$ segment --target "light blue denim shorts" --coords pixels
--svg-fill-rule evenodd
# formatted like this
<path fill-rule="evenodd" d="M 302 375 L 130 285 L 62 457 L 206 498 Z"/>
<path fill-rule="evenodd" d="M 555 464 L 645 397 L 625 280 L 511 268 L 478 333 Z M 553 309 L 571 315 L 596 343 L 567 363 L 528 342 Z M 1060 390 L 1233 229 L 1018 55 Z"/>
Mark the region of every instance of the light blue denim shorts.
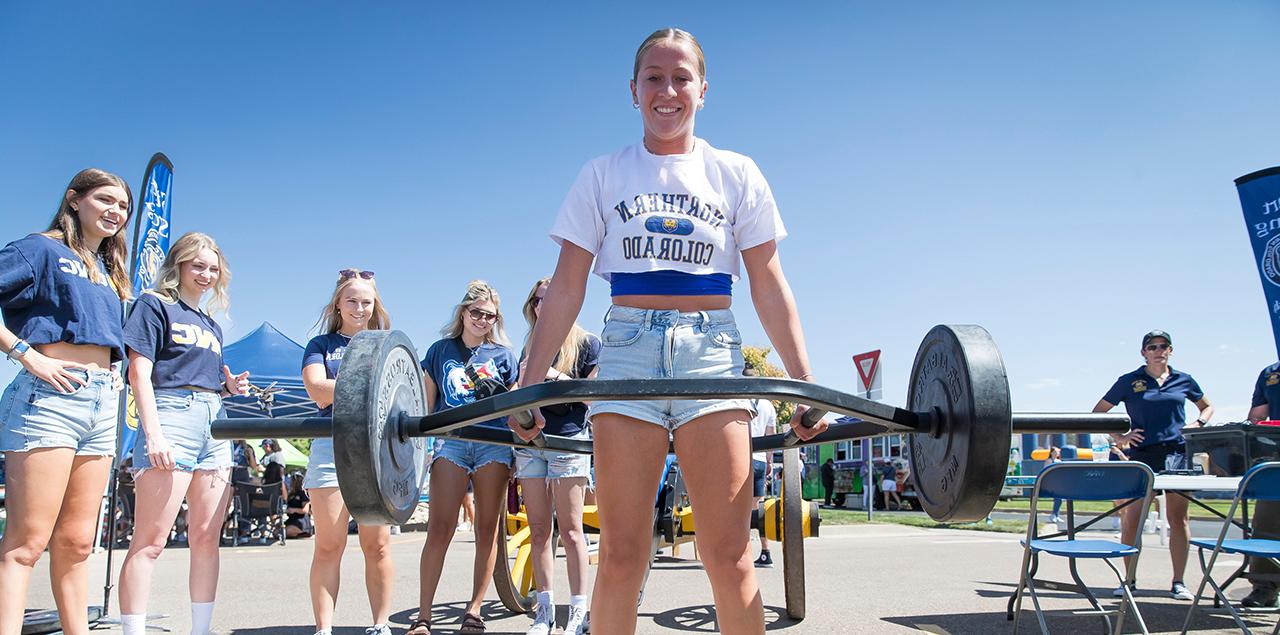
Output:
<path fill-rule="evenodd" d="M 211 435 L 211 424 L 214 419 L 225 417 L 221 398 L 217 393 L 184 389 L 155 389 L 155 400 L 160 430 L 171 448 L 173 459 L 179 470 L 185 471 L 226 469 L 232 465 L 231 442 L 226 440 L 214 440 Z M 140 429 L 133 446 L 133 473 L 137 474 L 154 466 L 150 462 L 145 434 Z"/>
<path fill-rule="evenodd" d="M 513 456 L 512 447 L 453 439 L 437 438 L 433 449 L 432 464 L 439 459 L 445 459 L 472 474 L 487 463 L 498 462 L 510 468 L 513 463 Z"/>
<path fill-rule="evenodd" d="M 0 396 L 0 452 L 23 452 L 43 448 L 73 448 L 77 455 L 115 455 L 119 399 L 111 371 L 70 368 L 69 372 L 84 380 L 70 393 L 61 393 L 55 387 L 24 370 L 19 373 Z"/>
<path fill-rule="evenodd" d="M 315 438 L 312 442 L 306 473 L 303 485 L 304 489 L 339 487 L 335 463 L 333 442 L 332 438 Z"/>
<path fill-rule="evenodd" d="M 684 313 L 672 310 L 651 310 L 613 305 L 607 314 L 605 327 L 601 333 L 602 347 L 599 359 L 597 379 L 696 379 L 741 377 L 743 369 L 742 340 L 731 311 L 727 309 Z M 711 413 L 732 410 L 743 410 L 754 416 L 754 409 L 748 399 L 727 399 L 723 400 L 671 400 L 595 401 L 589 406 L 588 419 L 606 413 L 619 414 L 656 424 L 672 432 L 688 422 Z"/>
<path fill-rule="evenodd" d="M 541 478 L 548 479 L 571 478 L 591 478 L 591 456 L 569 453 L 563 454 L 548 450 L 516 448 L 514 452 L 516 478 Z M 590 429 L 585 429 L 568 438 L 586 440 L 591 438 Z"/>

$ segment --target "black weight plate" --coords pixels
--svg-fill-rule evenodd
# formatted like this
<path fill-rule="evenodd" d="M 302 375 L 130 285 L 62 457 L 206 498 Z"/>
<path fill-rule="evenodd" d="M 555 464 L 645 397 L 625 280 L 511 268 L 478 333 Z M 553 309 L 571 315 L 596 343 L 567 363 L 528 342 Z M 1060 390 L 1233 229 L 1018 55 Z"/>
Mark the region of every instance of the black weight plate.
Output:
<path fill-rule="evenodd" d="M 997 502 L 1007 468 L 1012 430 L 1012 418 L 1007 377 L 1000 354 L 989 333 L 981 327 L 973 325 L 938 325 L 930 331 L 920 346 L 912 369 L 907 408 L 916 412 L 937 411 L 943 419 L 935 435 L 924 432 L 907 435 L 912 480 L 923 508 L 933 519 L 941 521 L 970 522 L 985 518 Z"/>
<path fill-rule="evenodd" d="M 805 616 L 805 567 L 804 560 L 803 503 L 801 477 L 801 460 L 799 447 L 783 451 L 783 484 L 782 495 L 783 521 L 781 542 L 783 551 L 785 603 L 787 615 L 794 620 L 803 620 Z"/>
<path fill-rule="evenodd" d="M 400 438 L 397 426 L 400 415 L 420 416 L 426 413 L 423 376 L 413 347 L 406 335 L 398 331 L 365 330 L 353 337 L 345 352 L 335 387 L 333 423 L 335 461 L 341 493 L 351 515 L 363 524 L 393 525 L 405 523 L 417 508 L 425 460 L 425 441 L 420 438 Z"/>

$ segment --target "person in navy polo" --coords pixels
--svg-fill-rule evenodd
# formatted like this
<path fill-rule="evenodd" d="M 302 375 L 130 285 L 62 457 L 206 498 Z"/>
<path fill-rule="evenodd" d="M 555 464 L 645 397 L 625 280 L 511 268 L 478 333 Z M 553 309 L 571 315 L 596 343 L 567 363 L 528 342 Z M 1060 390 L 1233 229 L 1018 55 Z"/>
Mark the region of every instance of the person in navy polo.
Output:
<path fill-rule="evenodd" d="M 1262 369 L 1255 384 L 1248 418 L 1250 422 L 1270 420 L 1280 420 L 1280 362 Z M 1280 570 L 1266 558 L 1252 558 L 1249 566 L 1250 580 L 1254 589 L 1240 602 L 1247 607 L 1274 607 L 1278 606 L 1277 595 Z M 1254 508 L 1253 525 L 1253 537 L 1280 541 L 1280 504 L 1275 501 L 1259 500 Z"/>
<path fill-rule="evenodd" d="M 1132 422 L 1132 430 L 1117 437 L 1117 445 L 1126 451 L 1130 459 L 1147 464 L 1156 473 L 1171 469 L 1187 468 L 1186 446 L 1182 431 L 1186 424 L 1184 400 L 1193 402 L 1200 411 L 1194 425 L 1203 426 L 1212 417 L 1213 409 L 1196 380 L 1188 373 L 1178 371 L 1168 364 L 1173 352 L 1171 337 L 1166 331 L 1154 330 L 1143 336 L 1140 352 L 1146 363 L 1135 370 L 1120 376 L 1094 408 L 1094 413 L 1106 413 L 1122 402 Z M 1173 577 L 1170 593 L 1174 599 L 1192 600 L 1193 596 L 1183 582 L 1189 547 L 1188 500 L 1179 496 L 1168 496 L 1165 516 L 1168 520 Z M 1122 518 L 1122 542 L 1132 544 L 1143 522 L 1136 505 L 1124 510 Z M 1115 595 L 1123 597 L 1123 589 L 1117 589 Z"/>

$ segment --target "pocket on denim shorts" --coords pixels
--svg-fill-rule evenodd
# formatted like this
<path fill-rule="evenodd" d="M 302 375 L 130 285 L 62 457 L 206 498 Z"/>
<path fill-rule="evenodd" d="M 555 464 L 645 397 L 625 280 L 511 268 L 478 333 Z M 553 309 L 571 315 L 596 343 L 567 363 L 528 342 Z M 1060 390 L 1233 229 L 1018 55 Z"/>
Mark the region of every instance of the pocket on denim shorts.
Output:
<path fill-rule="evenodd" d="M 642 324 L 627 322 L 608 322 L 600 335 L 603 346 L 617 347 L 630 345 L 639 340 L 645 331 Z"/>
<path fill-rule="evenodd" d="M 712 344 L 719 347 L 730 349 L 740 349 L 742 345 L 742 338 L 740 333 L 736 326 L 726 326 L 722 327 L 714 327 L 709 334 L 709 339 Z"/>
<path fill-rule="evenodd" d="M 71 392 L 63 392 L 53 385 L 37 377 L 33 376 L 31 378 L 32 383 L 30 396 L 28 402 L 33 403 L 38 399 L 51 396 L 64 397 L 74 395 L 83 390 L 86 384 L 83 384 L 74 380 L 69 380 L 72 387 Z M 80 381 L 84 381 L 84 377 L 79 377 Z"/>

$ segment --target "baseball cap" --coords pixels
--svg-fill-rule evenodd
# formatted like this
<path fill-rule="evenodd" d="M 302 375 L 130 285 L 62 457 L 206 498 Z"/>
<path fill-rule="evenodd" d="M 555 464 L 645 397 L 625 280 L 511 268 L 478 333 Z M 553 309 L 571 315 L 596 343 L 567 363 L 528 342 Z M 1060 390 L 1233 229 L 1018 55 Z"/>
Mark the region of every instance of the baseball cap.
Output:
<path fill-rule="evenodd" d="M 1142 339 L 1142 346 L 1145 347 L 1153 338 L 1162 338 L 1166 340 L 1171 347 L 1172 345 L 1172 338 L 1168 333 L 1162 330 L 1153 330 L 1144 335 Z"/>

